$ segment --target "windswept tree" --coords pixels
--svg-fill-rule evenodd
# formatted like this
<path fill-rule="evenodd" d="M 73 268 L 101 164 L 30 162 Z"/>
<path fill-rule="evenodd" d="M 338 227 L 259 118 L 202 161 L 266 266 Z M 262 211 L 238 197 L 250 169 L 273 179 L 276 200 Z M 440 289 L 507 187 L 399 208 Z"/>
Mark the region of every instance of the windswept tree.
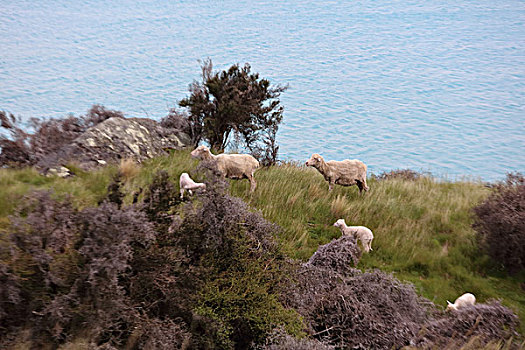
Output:
<path fill-rule="evenodd" d="M 269 157 L 275 162 L 278 148 L 275 138 L 279 123 L 282 121 L 284 108 L 280 104 L 279 96 L 286 90 L 288 86 L 271 86 L 270 81 L 259 77 L 259 73 L 251 73 L 251 67 L 248 63 L 242 67 L 237 64 L 232 65 L 228 70 L 214 72 L 212 61 L 208 59 L 202 63 L 202 82 L 194 81 L 190 86 L 190 96 L 180 101 L 178 105 L 188 109 L 189 114 L 187 118 L 191 126 L 192 139 L 197 143 L 202 139 L 208 142 L 213 149 L 221 151 L 226 148 L 230 136 L 235 135 L 252 153 L 260 158 Z"/>

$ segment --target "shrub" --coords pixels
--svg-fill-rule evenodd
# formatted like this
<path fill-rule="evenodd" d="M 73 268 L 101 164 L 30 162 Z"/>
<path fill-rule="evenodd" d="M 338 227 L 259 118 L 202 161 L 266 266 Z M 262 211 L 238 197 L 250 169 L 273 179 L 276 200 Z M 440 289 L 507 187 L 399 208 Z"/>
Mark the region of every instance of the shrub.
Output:
<path fill-rule="evenodd" d="M 27 142 L 29 135 L 21 128 L 17 125 L 21 122 L 19 118 L 18 119 L 12 114 L 8 114 L 4 111 L 0 111 L 0 126 L 11 136 L 1 135 L 0 138 L 0 146 L 2 150 L 0 154 L 0 166 L 5 166 L 18 167 L 32 164 L 34 160 L 32 158 L 30 149 Z"/>
<path fill-rule="evenodd" d="M 161 319 L 146 319 L 145 321 L 141 322 L 135 333 L 128 342 L 126 348 L 143 349 L 186 349 L 190 343 L 191 335 L 180 322 L 176 322 L 169 319 L 159 320 Z M 136 335 L 137 340 L 133 341 Z"/>
<path fill-rule="evenodd" d="M 478 233 L 478 238 L 481 246 L 495 261 L 499 263 L 509 272 L 517 272 L 525 268 L 525 177 L 521 174 L 508 174 L 505 182 L 494 185 L 494 192 L 482 203 L 474 208 L 475 218 L 474 227 Z"/>
<path fill-rule="evenodd" d="M 409 181 L 415 181 L 419 179 L 430 174 L 418 172 L 410 169 L 396 169 L 388 172 L 382 172 L 381 174 L 377 175 L 372 174 L 371 177 L 379 181 L 394 179 L 399 179 Z"/>
<path fill-rule="evenodd" d="M 437 348 L 458 349 L 462 346 L 468 343 L 471 338 L 476 337 L 479 346 L 483 346 L 494 340 L 506 340 L 512 337 L 518 336 L 516 330 L 518 323 L 518 318 L 511 310 L 503 306 L 497 301 L 492 301 L 486 304 L 478 304 L 465 308 L 460 309 L 452 313 L 443 315 L 426 323 L 412 343 L 419 348 Z"/>
<path fill-rule="evenodd" d="M 279 228 L 263 219 L 260 213 L 252 212 L 244 201 L 226 194 L 226 182 L 214 178 L 212 184 L 208 183 L 207 191 L 199 195 L 200 203 L 188 205 L 184 213 L 184 220 L 175 234 L 179 237 L 179 246 L 183 247 L 191 265 L 201 266 L 203 284 L 199 291 L 196 310 L 198 314 L 214 321 L 219 328 L 217 333 L 223 341 L 220 347 L 240 349 L 248 347 L 252 342 L 261 343 L 269 332 L 277 325 L 281 325 L 292 333 L 299 333 L 303 325 L 294 310 L 285 309 L 277 298 L 284 285 L 288 262 L 280 251 L 274 237 Z"/>
<path fill-rule="evenodd" d="M 306 338 L 300 339 L 293 337 L 288 334 L 281 329 L 276 329 L 268 338 L 264 346 L 257 348 L 259 350 L 279 350 L 283 349 L 290 350 L 332 350 L 336 348 L 325 344 L 315 339 L 310 339 Z"/>
<path fill-rule="evenodd" d="M 53 200 L 48 192 L 36 192 L 30 197 L 27 202 L 11 220 L 10 236 L 12 265 L 24 280 L 21 297 L 11 301 L 18 309 L 17 317 L 12 317 L 13 326 L 31 323 L 34 339 L 41 346 L 47 342 L 60 343 L 81 331 L 99 344 L 121 344 L 129 334 L 130 327 L 138 317 L 137 311 L 130 304 L 122 284 L 129 272 L 134 246 L 147 246 L 154 239 L 151 225 L 142 213 L 131 206 L 122 210 L 110 203 L 105 203 L 96 208 L 87 208 L 81 211 L 74 209 L 68 200 L 61 202 Z"/>
<path fill-rule="evenodd" d="M 98 203 L 99 205 L 105 202 L 116 204 L 119 209 L 120 209 L 123 203 L 123 199 L 125 195 L 122 191 L 122 184 L 121 180 L 122 176 L 121 170 L 114 175 L 112 180 L 109 184 L 107 188 L 107 195 Z"/>
<path fill-rule="evenodd" d="M 175 187 L 169 178 L 169 174 L 164 170 L 159 170 L 154 176 L 152 181 L 144 195 L 142 209 L 151 221 L 157 224 L 162 224 L 164 225 L 161 231 L 169 226 L 173 218 L 170 212 L 172 208 L 181 202 L 180 198 Z"/>
<path fill-rule="evenodd" d="M 427 307 L 422 299 L 418 297 L 412 285 L 402 283 L 390 275 L 377 271 L 363 273 L 348 266 L 358 257 L 354 255 L 358 250 L 356 241 L 348 237 L 342 237 L 320 248 L 312 258 L 298 270 L 295 285 L 290 288 L 284 304 L 292 306 L 303 316 L 309 327 L 309 332 L 316 338 L 326 344 L 342 348 L 374 348 L 383 349 L 408 345 L 411 339 L 417 334 L 420 324 L 427 319 Z"/>
<path fill-rule="evenodd" d="M 9 132 L 10 137 L 4 136 L 0 137 L 0 146 L 2 149 L 0 156 L 0 165 L 16 167 L 36 164 L 72 141 L 79 136 L 89 128 L 98 124 L 109 118 L 114 117 L 124 118 L 122 112 L 109 110 L 102 106 L 98 105 L 93 105 L 86 115 L 79 117 L 69 116 L 65 118 L 59 119 L 52 118 L 48 119 L 38 118 L 31 118 L 29 122 L 29 129 L 33 129 L 33 134 L 19 125 L 23 122 L 19 119 L 15 118 L 14 115 L 1 111 L 0 112 L 1 127 Z"/>
<path fill-rule="evenodd" d="M 191 139 L 191 145 L 197 146 L 202 137 L 202 130 L 201 126 L 194 123 L 190 122 L 191 119 L 189 115 L 174 108 L 169 110 L 168 115 L 162 118 L 160 122 L 160 126 L 168 130 L 173 130 L 171 129 L 179 130 L 189 135 Z"/>
<path fill-rule="evenodd" d="M 128 180 L 133 179 L 140 171 L 140 166 L 134 160 L 130 158 L 125 158 L 127 159 L 121 159 L 119 166 L 119 171 L 124 180 Z"/>
<path fill-rule="evenodd" d="M 13 272 L 11 268 L 7 263 L 0 261 L 0 334 L 0 338 L 7 333 L 10 327 L 17 322 L 16 317 L 13 316 L 23 312 L 21 302 L 22 299 L 20 278 L 15 274 Z M 6 256 L 5 251 L 2 255 L 2 257 Z"/>
<path fill-rule="evenodd" d="M 330 243 L 320 246 L 316 252 L 311 257 L 307 263 L 309 265 L 331 270 L 344 275 L 353 274 L 354 270 L 350 266 L 357 266 L 362 254 L 361 250 L 358 248 L 356 238 L 349 236 L 343 236 L 337 239 L 333 239 Z"/>

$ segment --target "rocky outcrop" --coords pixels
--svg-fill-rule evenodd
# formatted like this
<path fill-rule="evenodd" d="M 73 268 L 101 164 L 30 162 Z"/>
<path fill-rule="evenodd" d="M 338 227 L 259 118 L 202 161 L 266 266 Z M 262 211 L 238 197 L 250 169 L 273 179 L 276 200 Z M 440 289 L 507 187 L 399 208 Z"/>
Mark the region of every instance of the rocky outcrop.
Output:
<path fill-rule="evenodd" d="M 120 118 L 112 117 L 92 127 L 57 152 L 45 158 L 39 165 L 46 171 L 58 165 L 64 165 L 68 162 L 75 162 L 82 168 L 88 170 L 110 163 L 117 162 L 121 159 L 130 158 L 138 162 L 164 154 L 167 150 L 184 148 L 191 143 L 189 136 L 175 129 L 164 129 L 155 120 L 139 118 Z"/>

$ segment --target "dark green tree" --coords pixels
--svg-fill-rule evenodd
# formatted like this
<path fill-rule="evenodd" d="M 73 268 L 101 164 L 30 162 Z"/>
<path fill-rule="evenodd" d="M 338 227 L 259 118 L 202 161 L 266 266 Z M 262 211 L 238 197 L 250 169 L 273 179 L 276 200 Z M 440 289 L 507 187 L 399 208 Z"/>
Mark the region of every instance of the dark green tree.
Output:
<path fill-rule="evenodd" d="M 278 146 L 275 142 L 275 135 L 279 124 L 282 120 L 284 108 L 280 104 L 279 96 L 286 90 L 288 86 L 271 86 L 269 80 L 259 77 L 259 73 L 251 73 L 251 67 L 248 63 L 242 67 L 237 64 L 232 65 L 228 70 L 213 72 L 213 62 L 209 59 L 202 62 L 202 82 L 195 81 L 189 86 L 190 96 L 180 101 L 178 105 L 188 109 L 189 114 L 188 119 L 192 127 L 192 133 L 197 133 L 200 137 L 191 136 L 198 142 L 201 138 L 209 143 L 213 149 L 221 151 L 225 149 L 230 136 L 235 134 L 252 153 L 272 155 L 275 159 Z M 262 151 L 261 144 L 266 146 L 271 145 L 275 150 Z M 273 137 L 273 141 L 268 139 Z"/>

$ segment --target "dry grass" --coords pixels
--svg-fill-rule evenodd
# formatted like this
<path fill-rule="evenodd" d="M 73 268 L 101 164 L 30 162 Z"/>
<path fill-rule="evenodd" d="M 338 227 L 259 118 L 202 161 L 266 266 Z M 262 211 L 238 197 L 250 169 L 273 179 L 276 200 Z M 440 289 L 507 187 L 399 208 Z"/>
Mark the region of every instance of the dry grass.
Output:
<path fill-rule="evenodd" d="M 341 195 L 337 195 L 335 199 L 333 199 L 331 203 L 330 210 L 333 216 L 338 219 L 343 218 L 346 216 L 348 209 L 349 205 L 347 202 L 345 197 Z"/>
<path fill-rule="evenodd" d="M 128 181 L 132 179 L 140 173 L 140 167 L 133 159 L 127 158 L 126 159 L 122 159 L 119 165 L 119 169 L 120 173 L 124 180 Z"/>

